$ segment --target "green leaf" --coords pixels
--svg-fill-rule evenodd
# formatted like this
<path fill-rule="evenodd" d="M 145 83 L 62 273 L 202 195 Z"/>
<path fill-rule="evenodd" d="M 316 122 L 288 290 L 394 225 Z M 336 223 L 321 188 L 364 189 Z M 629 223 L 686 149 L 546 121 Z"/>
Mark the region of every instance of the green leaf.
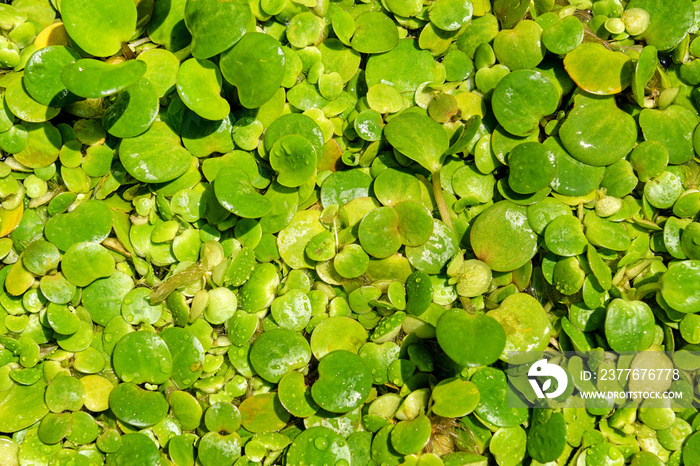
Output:
<path fill-rule="evenodd" d="M 137 60 L 127 61 L 115 64 L 110 64 L 92 59 L 81 59 L 66 65 L 61 73 L 61 79 L 68 90 L 76 95 L 85 98 L 96 98 L 106 97 L 117 93 L 138 81 L 146 72 L 147 66 L 145 62 Z"/>
<path fill-rule="evenodd" d="M 89 54 L 101 57 L 108 57 L 118 52 L 121 48 L 121 44 L 128 41 L 132 36 L 136 28 L 137 16 L 136 4 L 131 0 L 103 0 L 96 2 L 89 0 L 66 0 L 61 2 L 61 13 L 65 28 L 72 40 L 82 49 Z"/>
<path fill-rule="evenodd" d="M 449 142 L 447 134 L 441 125 L 425 115 L 415 112 L 405 112 L 390 121 L 386 126 L 384 132 L 389 143 L 398 151 L 431 172 L 436 172 L 441 168 L 446 152 L 449 147 Z"/>
<path fill-rule="evenodd" d="M 251 10 L 247 2 L 237 0 L 224 2 L 217 0 L 188 0 L 185 5 L 184 18 L 185 23 L 192 36 L 192 54 L 195 59 L 204 60 L 212 57 L 230 48 L 244 36 L 252 18 Z"/>
<path fill-rule="evenodd" d="M 245 108 L 255 108 L 259 107 L 272 98 L 279 88 L 284 76 L 285 56 L 279 42 L 269 35 L 260 33 L 248 33 L 235 46 L 222 54 L 219 65 L 224 78 L 237 87 L 239 100 Z"/>

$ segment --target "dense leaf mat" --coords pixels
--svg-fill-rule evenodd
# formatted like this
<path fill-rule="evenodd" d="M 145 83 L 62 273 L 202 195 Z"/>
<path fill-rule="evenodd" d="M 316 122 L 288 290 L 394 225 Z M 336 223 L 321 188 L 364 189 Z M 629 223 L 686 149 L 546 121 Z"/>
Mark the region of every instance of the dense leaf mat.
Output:
<path fill-rule="evenodd" d="M 519 364 L 573 350 L 637 351 L 638 357 L 571 358 L 570 373 L 672 364 L 662 351 L 700 350 L 700 172 L 700 90 L 700 2 L 686 0 L 82 0 L 17 0 L 0 2 L 0 261 L 0 465 L 230 466 L 286 464 L 292 466 L 630 465 L 700 465 L 700 419 L 694 406 L 700 361 L 687 351 L 677 353 L 678 377 L 665 386 L 688 396 L 659 406 L 627 399 L 563 406 L 560 399 L 539 401 Z M 575 378 L 564 398 L 580 390 L 620 391 L 629 383 Z M 528 350 L 530 359 L 508 353 Z"/>

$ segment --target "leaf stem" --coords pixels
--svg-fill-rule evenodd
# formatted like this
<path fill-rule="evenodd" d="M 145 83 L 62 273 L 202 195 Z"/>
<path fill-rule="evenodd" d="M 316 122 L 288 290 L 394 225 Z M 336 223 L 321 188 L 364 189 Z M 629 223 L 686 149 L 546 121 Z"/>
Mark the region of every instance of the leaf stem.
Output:
<path fill-rule="evenodd" d="M 206 276 L 205 271 L 197 262 L 186 269 L 178 273 L 173 275 L 152 292 L 150 296 L 150 302 L 154 305 L 164 300 L 174 291 L 179 287 L 188 285 Z"/>
<path fill-rule="evenodd" d="M 437 205 L 443 222 L 454 232 L 454 228 L 451 216 L 450 215 L 448 207 L 445 201 L 441 183 L 440 170 L 435 170 L 437 171 L 432 172 L 432 181 L 433 189 L 435 200 Z"/>
<path fill-rule="evenodd" d="M 462 304 L 464 310 L 471 315 L 475 315 L 476 313 L 473 305 L 470 299 L 466 297 L 459 296 L 459 299 Z"/>
<path fill-rule="evenodd" d="M 130 45 L 125 42 L 124 41 L 121 45 L 121 49 L 124 56 L 127 60 L 131 60 L 136 58 L 136 55 L 134 51 L 130 46 Z"/>
<path fill-rule="evenodd" d="M 635 300 L 641 300 L 645 298 L 648 294 L 655 293 L 661 289 L 661 285 L 657 282 L 652 282 L 654 283 L 649 283 L 641 286 L 636 290 L 635 295 Z"/>

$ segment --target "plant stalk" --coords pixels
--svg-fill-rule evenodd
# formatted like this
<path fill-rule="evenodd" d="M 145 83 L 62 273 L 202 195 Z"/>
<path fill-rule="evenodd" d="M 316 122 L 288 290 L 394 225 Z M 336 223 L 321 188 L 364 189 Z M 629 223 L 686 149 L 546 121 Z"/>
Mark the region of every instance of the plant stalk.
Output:
<path fill-rule="evenodd" d="M 450 217 L 449 209 L 445 201 L 441 183 L 440 171 L 439 170 L 432 172 L 432 181 L 433 189 L 435 200 L 437 205 L 443 222 L 454 232 L 454 227 L 451 216 Z"/>
<path fill-rule="evenodd" d="M 635 295 L 635 300 L 641 300 L 645 298 L 648 294 L 655 293 L 661 289 L 660 283 L 656 282 L 652 283 L 649 283 L 641 286 L 636 290 Z"/>

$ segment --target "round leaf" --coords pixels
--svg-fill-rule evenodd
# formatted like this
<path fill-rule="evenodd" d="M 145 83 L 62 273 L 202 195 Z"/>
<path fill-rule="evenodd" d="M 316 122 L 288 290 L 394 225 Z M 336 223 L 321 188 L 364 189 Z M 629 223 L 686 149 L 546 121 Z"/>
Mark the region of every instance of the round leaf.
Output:
<path fill-rule="evenodd" d="M 605 322 L 605 336 L 611 348 L 616 352 L 629 351 L 644 351 L 653 343 L 655 331 L 654 322 L 654 315 L 648 305 L 640 301 L 625 301 L 621 299 L 614 299 L 608 307 Z"/>
<path fill-rule="evenodd" d="M 537 237 L 529 224 L 525 207 L 516 205 L 509 201 L 501 201 L 488 208 L 478 216 L 473 225 L 470 236 L 471 245 L 478 259 L 488 264 L 491 269 L 498 271 L 509 271 L 517 269 L 533 258 L 537 250 Z"/>
<path fill-rule="evenodd" d="M 140 181 L 150 183 L 161 183 L 175 179 L 184 173 L 189 166 L 192 157 L 186 149 L 182 147 L 179 136 L 164 122 L 154 122 L 152 126 L 141 135 L 123 140 L 119 148 L 119 158 L 124 167 L 131 176 Z"/>
<path fill-rule="evenodd" d="M 367 62 L 365 75 L 368 87 L 381 83 L 391 83 L 400 93 L 413 92 L 423 83 L 432 82 L 433 78 L 432 70 L 434 62 L 430 53 L 426 50 L 420 50 L 414 40 L 408 39 L 402 39 L 394 49 L 386 53 L 370 56 Z"/>
<path fill-rule="evenodd" d="M 140 428 L 153 426 L 165 418 L 169 408 L 168 404 L 162 393 L 145 390 L 133 383 L 123 383 L 116 386 L 111 392 L 109 396 L 109 407 L 116 417 L 121 421 L 136 427 Z M 136 457 L 136 451 L 132 453 Z"/>
<path fill-rule="evenodd" d="M 137 136 L 147 131 L 158 115 L 159 105 L 158 95 L 154 87 L 145 79 L 141 79 L 125 89 L 119 96 L 113 105 L 104 113 L 102 124 L 106 131 L 115 137 L 126 138 Z"/>
<path fill-rule="evenodd" d="M 646 141 L 656 141 L 662 144 L 668 151 L 668 162 L 672 164 L 683 164 L 694 158 L 693 143 L 693 132 L 699 121 L 698 117 L 692 112 L 686 108 L 678 105 L 673 105 L 663 110 L 643 109 L 639 116 L 639 124 L 643 132 Z"/>
<path fill-rule="evenodd" d="M 115 64 L 109 64 L 95 59 L 81 59 L 66 65 L 61 73 L 61 80 L 68 90 L 78 96 L 85 98 L 102 98 L 119 92 L 133 84 L 143 76 L 147 68 L 146 62 L 138 60 L 133 60 Z"/>
<path fill-rule="evenodd" d="M 314 146 L 305 138 L 298 135 L 293 134 L 280 137 L 270 151 L 269 155 L 270 165 L 278 174 L 277 180 L 282 186 L 291 187 L 298 187 L 304 184 L 315 175 L 317 156 Z"/>
<path fill-rule="evenodd" d="M 613 97 L 598 97 L 581 94 L 575 98 L 575 106 L 561 126 L 559 133 L 564 148 L 576 159 L 585 164 L 595 166 L 603 166 L 610 165 L 619 160 L 633 149 L 637 136 L 637 126 L 633 117 L 618 108 Z"/>
<path fill-rule="evenodd" d="M 511 152 L 508 158 L 509 170 L 508 185 L 514 191 L 519 194 L 532 194 L 548 186 L 554 179 L 557 172 L 556 159 L 553 153 L 545 146 L 541 144 L 533 142 L 526 142 L 515 147 Z"/>
<path fill-rule="evenodd" d="M 650 18 L 649 27 L 637 38 L 645 40 L 646 44 L 654 46 L 661 51 L 670 50 L 679 44 L 689 31 L 694 22 L 694 9 L 691 0 L 680 0 L 671 4 L 662 0 L 633 0 L 627 5 L 627 9 L 638 8 L 642 9 L 649 13 Z"/>
<path fill-rule="evenodd" d="M 351 41 L 352 48 L 361 53 L 380 53 L 387 52 L 395 48 L 399 41 L 399 37 L 398 30 L 392 19 L 380 12 L 366 11 L 356 17 L 355 21 L 356 25 L 355 33 Z"/>
<path fill-rule="evenodd" d="M 345 439 L 329 428 L 320 426 L 316 426 L 303 430 L 294 440 L 291 445 L 287 454 L 287 461 L 291 464 L 303 464 L 313 466 L 317 466 L 326 464 L 337 465 L 351 464 L 353 457 L 349 446 Z"/>
<path fill-rule="evenodd" d="M 96 2 L 89 0 L 66 0 L 61 2 L 61 14 L 65 29 L 76 44 L 87 53 L 100 57 L 107 57 L 113 55 L 121 49 L 121 44 L 128 41 L 135 32 L 137 20 L 137 9 L 135 3 L 130 0 L 107 0 Z"/>
<path fill-rule="evenodd" d="M 276 384 L 284 375 L 293 370 L 303 368 L 310 361 L 311 353 L 307 340 L 298 333 L 287 329 L 280 328 L 265 332 L 255 340 L 251 349 L 250 356 L 251 365 L 262 378 Z"/>
<path fill-rule="evenodd" d="M 220 2 L 219 0 L 200 0 L 196 1 L 187 1 L 184 10 L 184 21 L 192 36 L 192 54 L 196 59 L 203 60 L 214 56 L 228 49 L 241 39 L 244 35 L 252 18 L 250 8 L 247 3 L 239 1 Z"/>
<path fill-rule="evenodd" d="M 45 232 L 47 239 L 61 250 L 64 251 L 74 244 L 81 242 L 92 242 L 99 243 L 106 239 L 112 228 L 112 220 L 111 211 L 103 202 L 96 200 L 88 200 L 71 212 L 54 216 L 50 218 L 46 225 Z"/>
<path fill-rule="evenodd" d="M 114 372 L 125 382 L 132 382 L 136 384 L 148 383 L 155 384 L 161 384 L 169 379 L 173 369 L 173 363 L 171 354 L 164 340 L 156 334 L 141 331 L 127 334 L 118 342 L 114 350 L 113 357 Z"/>
<path fill-rule="evenodd" d="M 610 95 L 619 93 L 631 84 L 634 70 L 631 60 L 628 56 L 620 52 L 614 52 L 597 43 L 583 43 L 565 56 L 564 63 L 567 72 L 580 88 L 592 94 L 605 95 Z"/>
<path fill-rule="evenodd" d="M 237 215 L 246 218 L 258 218 L 264 216 L 270 210 L 271 204 L 268 198 L 264 197 L 255 190 L 245 172 L 236 167 L 230 167 L 220 170 L 214 183 L 214 189 L 218 200 L 224 208 Z"/>
<path fill-rule="evenodd" d="M 454 309 L 446 312 L 441 316 L 436 328 L 436 335 L 441 348 L 451 359 L 461 365 L 475 367 L 490 365 L 500 357 L 506 345 L 506 335 L 501 325 L 498 321 L 491 317 L 483 315 L 479 316 L 470 315 L 462 310 Z M 490 335 L 489 339 L 479 339 L 477 335 Z"/>
<path fill-rule="evenodd" d="M 106 248 L 96 243 L 83 242 L 74 244 L 67 249 L 61 263 L 63 273 L 68 281 L 77 286 L 84 287 L 96 280 L 103 277 L 109 277 L 114 271 L 115 261 Z"/>
<path fill-rule="evenodd" d="M 329 353 L 320 359 L 318 367 L 319 378 L 312 386 L 311 392 L 315 402 L 325 410 L 335 413 L 347 413 L 362 405 L 369 394 L 372 383 L 370 371 L 360 357 L 353 353 L 342 350 L 338 350 Z"/>
<path fill-rule="evenodd" d="M 505 332 L 506 342 L 501 359 L 508 362 L 511 357 L 508 352 L 533 352 L 546 350 L 553 332 L 548 316 L 539 302 L 531 296 L 525 293 L 517 293 L 507 297 L 496 310 L 490 311 L 487 315 L 499 322 Z"/>
<path fill-rule="evenodd" d="M 492 98 L 492 106 L 495 117 L 506 131 L 514 135 L 523 137 L 528 135 L 538 128 L 540 120 L 545 116 L 552 114 L 557 108 L 559 101 L 559 94 L 555 86 L 547 77 L 535 71 L 525 70 L 519 70 L 508 74 L 501 80 L 494 90 Z"/>
<path fill-rule="evenodd" d="M 239 100 L 245 108 L 255 108 L 259 107 L 272 98 L 279 88 L 284 76 L 285 56 L 278 41 L 269 35 L 261 33 L 250 33 L 245 35 L 236 45 L 222 55 L 219 63 L 223 77 L 237 87 Z"/>
<path fill-rule="evenodd" d="M 32 54 L 25 68 L 24 83 L 28 93 L 36 100 L 45 105 L 55 107 L 63 107 L 77 101 L 79 97 L 67 90 L 61 79 L 61 72 L 65 66 L 79 59 L 80 55 L 75 51 L 67 47 L 57 45 L 43 48 Z"/>
<path fill-rule="evenodd" d="M 663 274 L 660 281 L 661 287 L 661 294 L 663 298 L 674 310 L 684 313 L 694 313 L 697 309 L 697 303 L 700 302 L 700 268 L 700 261 L 696 260 L 689 260 L 673 263 L 669 266 L 668 271 Z"/>

